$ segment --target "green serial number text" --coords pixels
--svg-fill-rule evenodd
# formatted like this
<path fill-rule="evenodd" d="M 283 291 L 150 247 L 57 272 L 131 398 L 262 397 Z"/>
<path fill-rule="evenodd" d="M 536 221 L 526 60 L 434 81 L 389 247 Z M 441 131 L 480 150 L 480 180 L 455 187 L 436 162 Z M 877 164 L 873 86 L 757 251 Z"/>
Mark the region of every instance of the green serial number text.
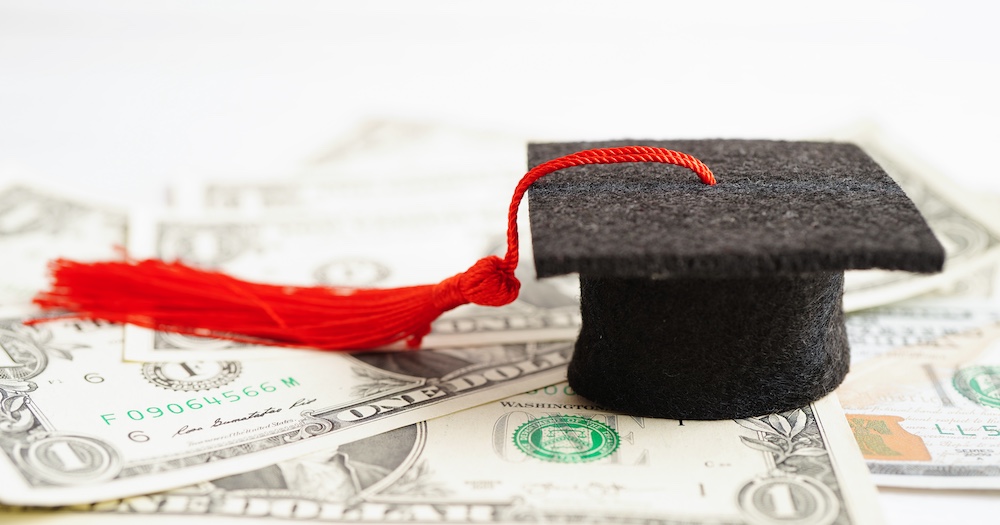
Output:
<path fill-rule="evenodd" d="M 202 396 L 189 399 L 182 403 L 169 403 L 162 407 L 154 406 L 143 409 L 132 409 L 124 412 L 124 417 L 132 421 L 141 421 L 145 419 L 155 419 L 171 414 L 178 414 L 208 408 L 212 405 L 222 405 L 226 403 L 235 403 L 247 398 L 252 398 L 279 390 L 279 386 L 269 382 L 264 382 L 257 385 L 249 385 L 239 390 L 228 390 L 212 396 Z M 106 425 L 111 425 L 115 421 L 120 420 L 119 413 L 102 413 L 100 417 Z M 293 378 L 280 379 L 280 384 L 284 389 L 297 387 L 301 384 Z"/>

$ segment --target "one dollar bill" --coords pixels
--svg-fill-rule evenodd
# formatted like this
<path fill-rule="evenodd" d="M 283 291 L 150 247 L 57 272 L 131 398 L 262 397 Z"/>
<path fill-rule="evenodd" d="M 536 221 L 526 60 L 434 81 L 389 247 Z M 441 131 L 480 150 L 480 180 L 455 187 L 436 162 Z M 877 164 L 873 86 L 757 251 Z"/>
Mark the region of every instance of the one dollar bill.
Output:
<path fill-rule="evenodd" d="M 285 459 L 376 434 L 561 380 L 573 346 L 569 343 L 530 343 L 392 353 L 344 354 L 286 350 L 281 359 L 130 363 L 121 361 L 121 327 L 62 321 L 27 327 L 18 319 L 1 319 L 0 324 L 0 477 L 0 503 L 50 506 L 97 501 L 158 491 L 258 468 Z"/>
<path fill-rule="evenodd" d="M 835 399 L 829 398 L 798 410 L 735 421 L 694 422 L 633 417 L 603 411 L 559 384 L 242 474 L 172 491 L 35 514 L 37 518 L 111 519 L 115 517 L 171 520 L 204 518 L 272 522 L 289 519 L 328 523 L 384 522 L 419 523 L 525 523 L 546 522 L 726 524 L 868 524 L 881 522 L 876 496 Z M 31 509 L 8 509 L 22 516 Z"/>

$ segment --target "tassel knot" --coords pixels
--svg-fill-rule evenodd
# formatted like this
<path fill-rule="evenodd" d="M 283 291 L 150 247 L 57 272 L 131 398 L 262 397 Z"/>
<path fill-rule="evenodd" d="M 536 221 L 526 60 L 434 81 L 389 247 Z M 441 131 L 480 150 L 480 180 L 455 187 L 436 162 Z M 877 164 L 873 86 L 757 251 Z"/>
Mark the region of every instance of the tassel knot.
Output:
<path fill-rule="evenodd" d="M 520 286 L 512 268 L 497 256 L 488 256 L 479 260 L 466 271 L 446 279 L 434 287 L 434 305 L 442 311 L 446 311 L 461 305 L 471 303 L 483 306 L 501 306 L 511 303 L 517 298 Z"/>

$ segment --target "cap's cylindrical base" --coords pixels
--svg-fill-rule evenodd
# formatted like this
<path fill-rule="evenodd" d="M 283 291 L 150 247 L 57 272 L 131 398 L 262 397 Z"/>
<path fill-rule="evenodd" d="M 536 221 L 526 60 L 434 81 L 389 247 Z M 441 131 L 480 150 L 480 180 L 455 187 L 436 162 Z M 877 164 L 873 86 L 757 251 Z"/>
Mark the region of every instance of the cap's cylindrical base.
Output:
<path fill-rule="evenodd" d="M 607 408 L 634 415 L 691 420 L 743 418 L 794 409 L 818 399 L 838 387 L 849 369 L 849 352 L 842 306 L 843 272 L 778 277 L 763 277 L 747 279 L 661 279 L 581 278 L 582 328 L 568 372 L 570 385 L 579 394 Z"/>

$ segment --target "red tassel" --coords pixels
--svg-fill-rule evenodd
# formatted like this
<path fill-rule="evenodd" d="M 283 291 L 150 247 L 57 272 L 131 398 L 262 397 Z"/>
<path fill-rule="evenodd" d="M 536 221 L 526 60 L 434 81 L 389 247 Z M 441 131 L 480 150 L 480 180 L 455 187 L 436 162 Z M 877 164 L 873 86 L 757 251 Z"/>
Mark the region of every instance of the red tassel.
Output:
<path fill-rule="evenodd" d="M 437 284 L 385 289 L 357 289 L 318 287 L 294 287 L 247 282 L 218 272 L 195 269 L 180 263 L 155 260 L 83 263 L 60 259 L 50 264 L 54 284 L 49 291 L 38 293 L 33 302 L 44 310 L 69 310 L 69 314 L 31 321 L 35 323 L 68 318 L 128 323 L 147 328 L 201 336 L 213 336 L 243 342 L 334 350 L 373 349 L 404 340 L 409 348 L 417 348 L 435 319 L 448 310 L 467 303 L 498 307 L 516 300 L 520 284 L 513 275 L 518 263 L 517 211 L 530 184 L 549 173 L 571 166 L 633 162 L 656 162 L 679 165 L 693 170 L 705 184 L 716 184 L 713 174 L 703 163 L 688 155 L 660 148 L 633 146 L 583 151 L 543 163 L 525 174 L 515 190 L 508 214 L 508 244 L 505 258 L 490 256 L 479 260 L 471 268 Z"/>

